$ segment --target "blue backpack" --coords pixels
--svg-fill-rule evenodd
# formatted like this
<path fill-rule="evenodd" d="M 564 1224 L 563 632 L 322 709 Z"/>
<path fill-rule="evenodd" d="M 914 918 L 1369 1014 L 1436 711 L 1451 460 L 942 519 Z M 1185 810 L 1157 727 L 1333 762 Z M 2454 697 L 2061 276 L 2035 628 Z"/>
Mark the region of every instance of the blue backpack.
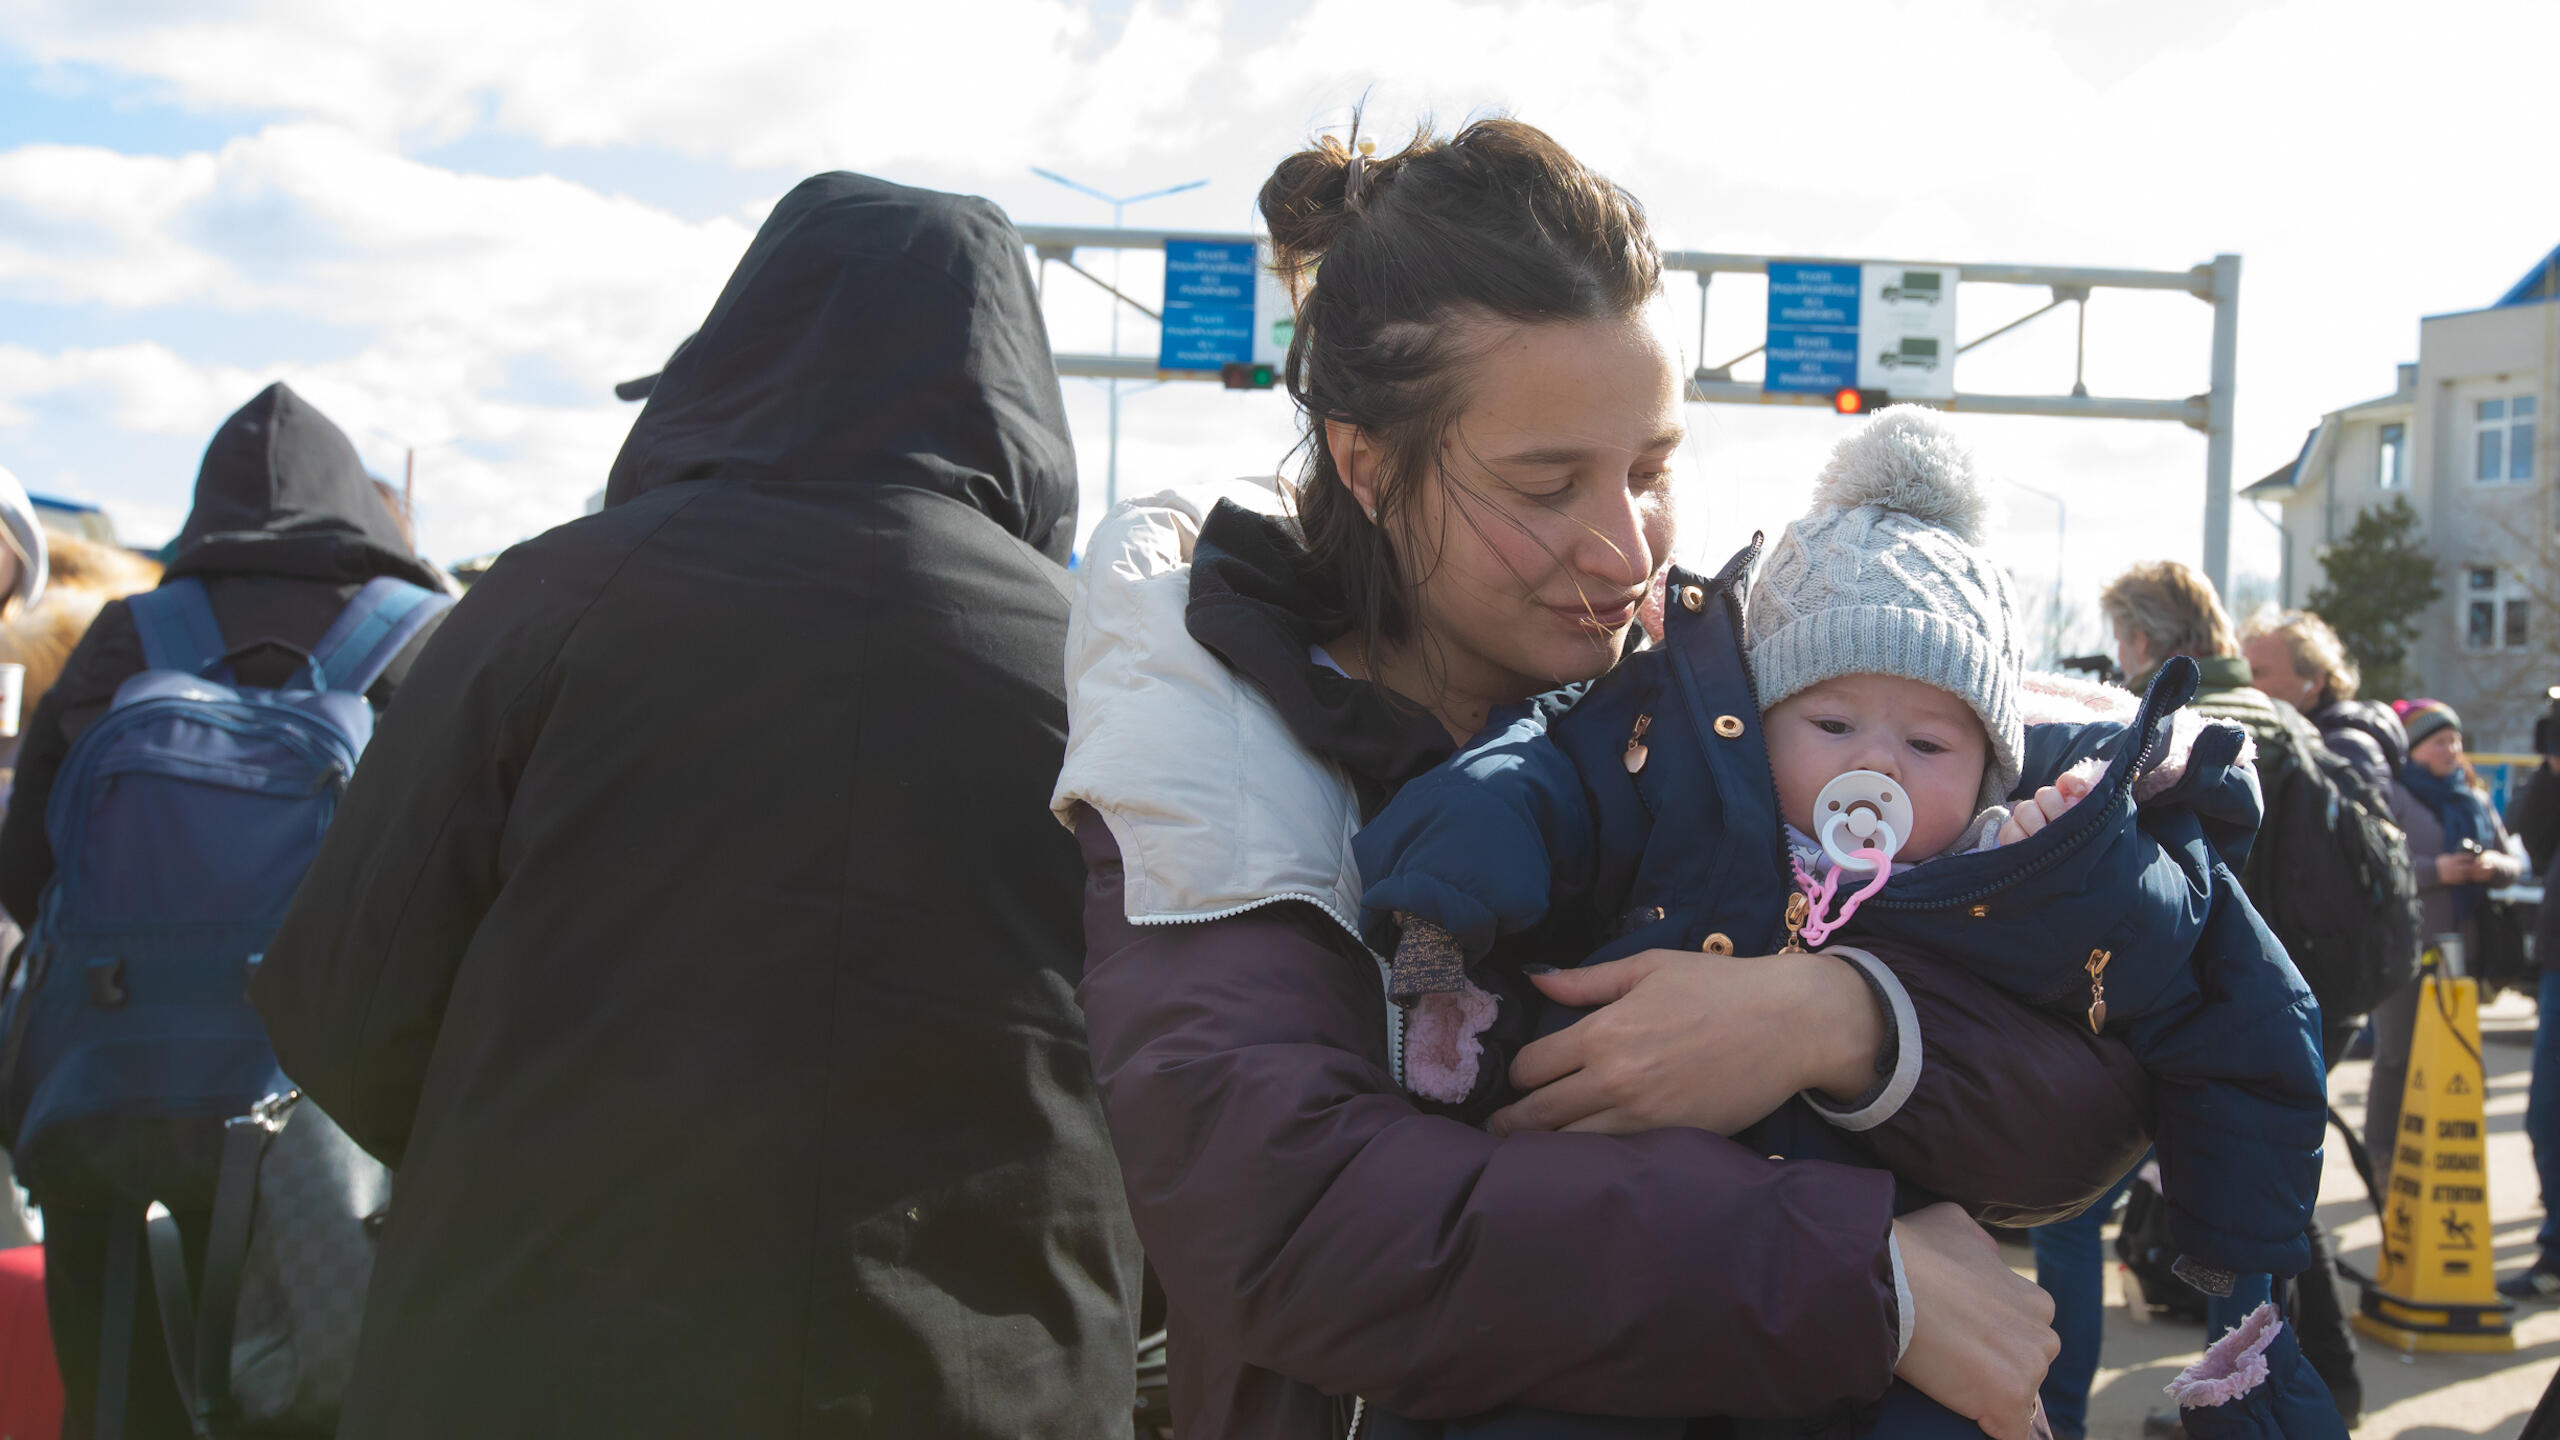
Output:
<path fill-rule="evenodd" d="M 0 1011 L 0 1115 L 19 1175 L 40 1197 L 79 1207 L 138 1212 L 155 1200 L 174 1210 L 211 1205 L 226 1121 L 288 1087 L 246 989 L 294 895 L 374 728 L 365 691 L 450 598 L 392 578 L 367 583 L 308 654 L 297 686 L 266 691 L 231 683 L 229 661 L 275 640 L 227 647 L 201 582 L 184 577 L 128 599 L 147 667 L 120 686 L 110 708 L 70 747 L 45 816 L 57 868 L 19 962 L 25 974 Z"/>

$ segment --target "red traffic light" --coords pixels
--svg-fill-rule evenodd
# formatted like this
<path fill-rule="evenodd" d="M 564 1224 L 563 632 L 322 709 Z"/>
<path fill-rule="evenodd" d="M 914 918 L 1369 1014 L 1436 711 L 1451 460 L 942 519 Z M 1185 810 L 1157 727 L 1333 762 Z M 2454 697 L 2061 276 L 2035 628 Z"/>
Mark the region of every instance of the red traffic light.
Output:
<path fill-rule="evenodd" d="M 1834 393 L 1832 400 L 1836 412 L 1845 415 L 1857 415 L 1881 408 L 1890 402 L 1885 390 L 1844 387 Z"/>

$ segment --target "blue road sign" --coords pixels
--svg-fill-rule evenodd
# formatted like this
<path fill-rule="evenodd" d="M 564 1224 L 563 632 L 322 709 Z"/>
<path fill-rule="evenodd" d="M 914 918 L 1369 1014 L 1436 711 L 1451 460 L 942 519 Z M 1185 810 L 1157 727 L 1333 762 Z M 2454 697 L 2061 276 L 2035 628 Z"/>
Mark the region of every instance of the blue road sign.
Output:
<path fill-rule="evenodd" d="M 1226 364 L 1253 360 L 1256 246 L 1170 239 L 1165 242 L 1166 267 L 1159 369 L 1216 371 Z"/>
<path fill-rule="evenodd" d="M 1809 264 L 1773 261 L 1768 264 L 1769 289 L 1764 390 L 1829 393 L 1858 384 L 1861 267 L 1854 264 Z"/>

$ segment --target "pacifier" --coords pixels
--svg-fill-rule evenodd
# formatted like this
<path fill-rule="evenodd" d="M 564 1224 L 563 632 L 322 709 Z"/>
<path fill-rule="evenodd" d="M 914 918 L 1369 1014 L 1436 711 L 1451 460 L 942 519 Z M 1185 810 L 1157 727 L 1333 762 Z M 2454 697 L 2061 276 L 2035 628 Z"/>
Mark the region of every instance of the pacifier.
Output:
<path fill-rule="evenodd" d="M 1825 853 L 1837 867 L 1861 872 L 1877 869 L 1875 860 L 1860 856 L 1859 851 L 1872 851 L 1890 859 L 1913 832 L 1914 814 L 1906 791 L 1898 781 L 1875 771 L 1853 770 L 1833 778 L 1817 795 L 1814 808 L 1816 839 Z"/>

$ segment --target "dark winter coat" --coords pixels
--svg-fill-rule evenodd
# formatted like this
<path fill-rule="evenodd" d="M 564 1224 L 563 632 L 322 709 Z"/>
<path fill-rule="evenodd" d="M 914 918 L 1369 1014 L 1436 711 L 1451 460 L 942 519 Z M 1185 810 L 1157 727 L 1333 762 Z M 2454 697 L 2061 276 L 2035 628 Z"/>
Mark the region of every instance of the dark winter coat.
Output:
<path fill-rule="evenodd" d="M 2158 1144 L 2175 1241 L 2193 1259 L 2229 1273 L 2292 1275 L 2305 1265 L 2327 1108 L 2317 1005 L 2233 877 L 2259 821 L 2259 797 L 2236 726 L 2208 723 L 2179 760 L 2183 773 L 2137 806 L 2135 786 L 2168 752 L 2170 717 L 2195 694 L 2197 667 L 2181 658 L 2162 670 L 2130 732 L 2111 724 L 2030 727 L 2019 797 L 2098 756 L 2109 762 L 2088 797 L 2040 832 L 2017 843 L 1899 870 L 1833 943 L 1887 958 L 1930 953 L 1960 964 L 2012 996 L 2094 1024 L 2100 1018 L 2128 1038 L 2155 1082 Z M 1454 935 L 1470 962 L 1483 962 L 1501 936 L 1531 934 L 1598 962 L 1658 947 L 1767 955 L 1789 938 L 1778 917 L 1790 888 L 1759 717 L 1740 655 L 1741 582 L 1757 552 L 1746 550 L 1717 578 L 1672 572 L 1663 643 L 1629 658 L 1554 722 L 1526 708 L 1402 791 L 1357 840 L 1373 931 L 1414 916 Z M 2017 1219 L 2015 1199 L 1972 1178 L 1934 1193 Z M 1515 1014 L 1540 1008 L 1526 984 L 1491 985 Z M 1647 762 L 1632 771 L 1625 761 L 1640 735 Z M 1761 1136 L 1778 1154 L 1806 1152 Z M 2026 1091 L 1991 1103 L 2033 1103 Z"/>
<path fill-rule="evenodd" d="M 270 687 L 290 684 L 303 658 L 365 582 L 383 575 L 438 589 L 442 578 L 411 550 L 344 432 L 291 389 L 280 383 L 269 386 L 226 420 L 203 456 L 192 507 L 163 578 L 198 577 L 205 587 L 226 642 L 246 650 L 233 660 L 234 675 L 244 685 Z M 44 822 L 53 784 L 72 742 L 105 712 L 121 684 L 145 667 L 142 646 L 124 600 L 107 602 L 26 724 L 6 823 L 0 826 L 0 905 L 30 929 L 56 864 Z M 440 619 L 393 660 L 367 694 L 377 709 L 389 705 Z"/>
<path fill-rule="evenodd" d="M 1523 1134 L 1504 1139 L 1420 1108 L 1399 1087 L 1396 1019 L 1377 962 L 1352 930 L 1354 793 L 1387 795 L 1439 753 L 1369 686 L 1312 665 L 1306 648 L 1324 597 L 1279 523 L 1169 497 L 1124 508 L 1098 530 L 1084 565 L 1070 675 L 1077 730 L 1059 795 L 1085 848 L 1087 967 L 1081 994 L 1132 1209 L 1169 1299 L 1174 1410 L 1186 1437 L 1339 1437 L 1360 1398 L 1400 1414 L 1446 1418 L 1517 1402 L 1598 1414 L 1815 1416 L 1881 1395 L 1892 1376 L 1898 1320 L 1888 1243 L 1894 1187 L 1886 1174 L 1820 1163 L 1775 1164 L 1743 1144 L 1693 1128 L 1637 1135 Z M 1921 957 L 1897 973 L 1910 1000 L 1914 1087 L 1868 1138 L 1903 1173 L 1952 1188 L 1968 1171 L 2059 1211 L 2084 1203 L 2139 1156 L 2148 1097 L 2123 1045 L 2008 1002 L 1955 967 Z M 1173 889 L 1166 879 L 1206 849 L 1243 856 L 1238 890 Z M 1983 1096 L 2033 1093 L 2050 1104 L 1993 1106 Z"/>
<path fill-rule="evenodd" d="M 342 1436 L 1124 1437 L 1129 1425 L 1139 1259 L 1106 1140 L 1073 989 L 1081 968 L 1076 847 L 1043 810 L 1063 745 L 1061 657 L 1076 484 L 1062 401 L 1019 237 L 993 205 L 837 173 L 805 181 L 778 204 L 693 341 L 672 360 L 613 468 L 606 509 L 509 550 L 461 604 L 377 738 L 256 986 L 285 1068 L 364 1146 L 400 1166 Z"/>
<path fill-rule="evenodd" d="M 2371 786 L 2378 797 L 2391 794 L 2400 766 L 2407 758 L 2407 739 L 2400 721 L 2388 706 L 2368 700 L 2331 700 L 2304 714 L 2331 750 L 2348 761 Z"/>

